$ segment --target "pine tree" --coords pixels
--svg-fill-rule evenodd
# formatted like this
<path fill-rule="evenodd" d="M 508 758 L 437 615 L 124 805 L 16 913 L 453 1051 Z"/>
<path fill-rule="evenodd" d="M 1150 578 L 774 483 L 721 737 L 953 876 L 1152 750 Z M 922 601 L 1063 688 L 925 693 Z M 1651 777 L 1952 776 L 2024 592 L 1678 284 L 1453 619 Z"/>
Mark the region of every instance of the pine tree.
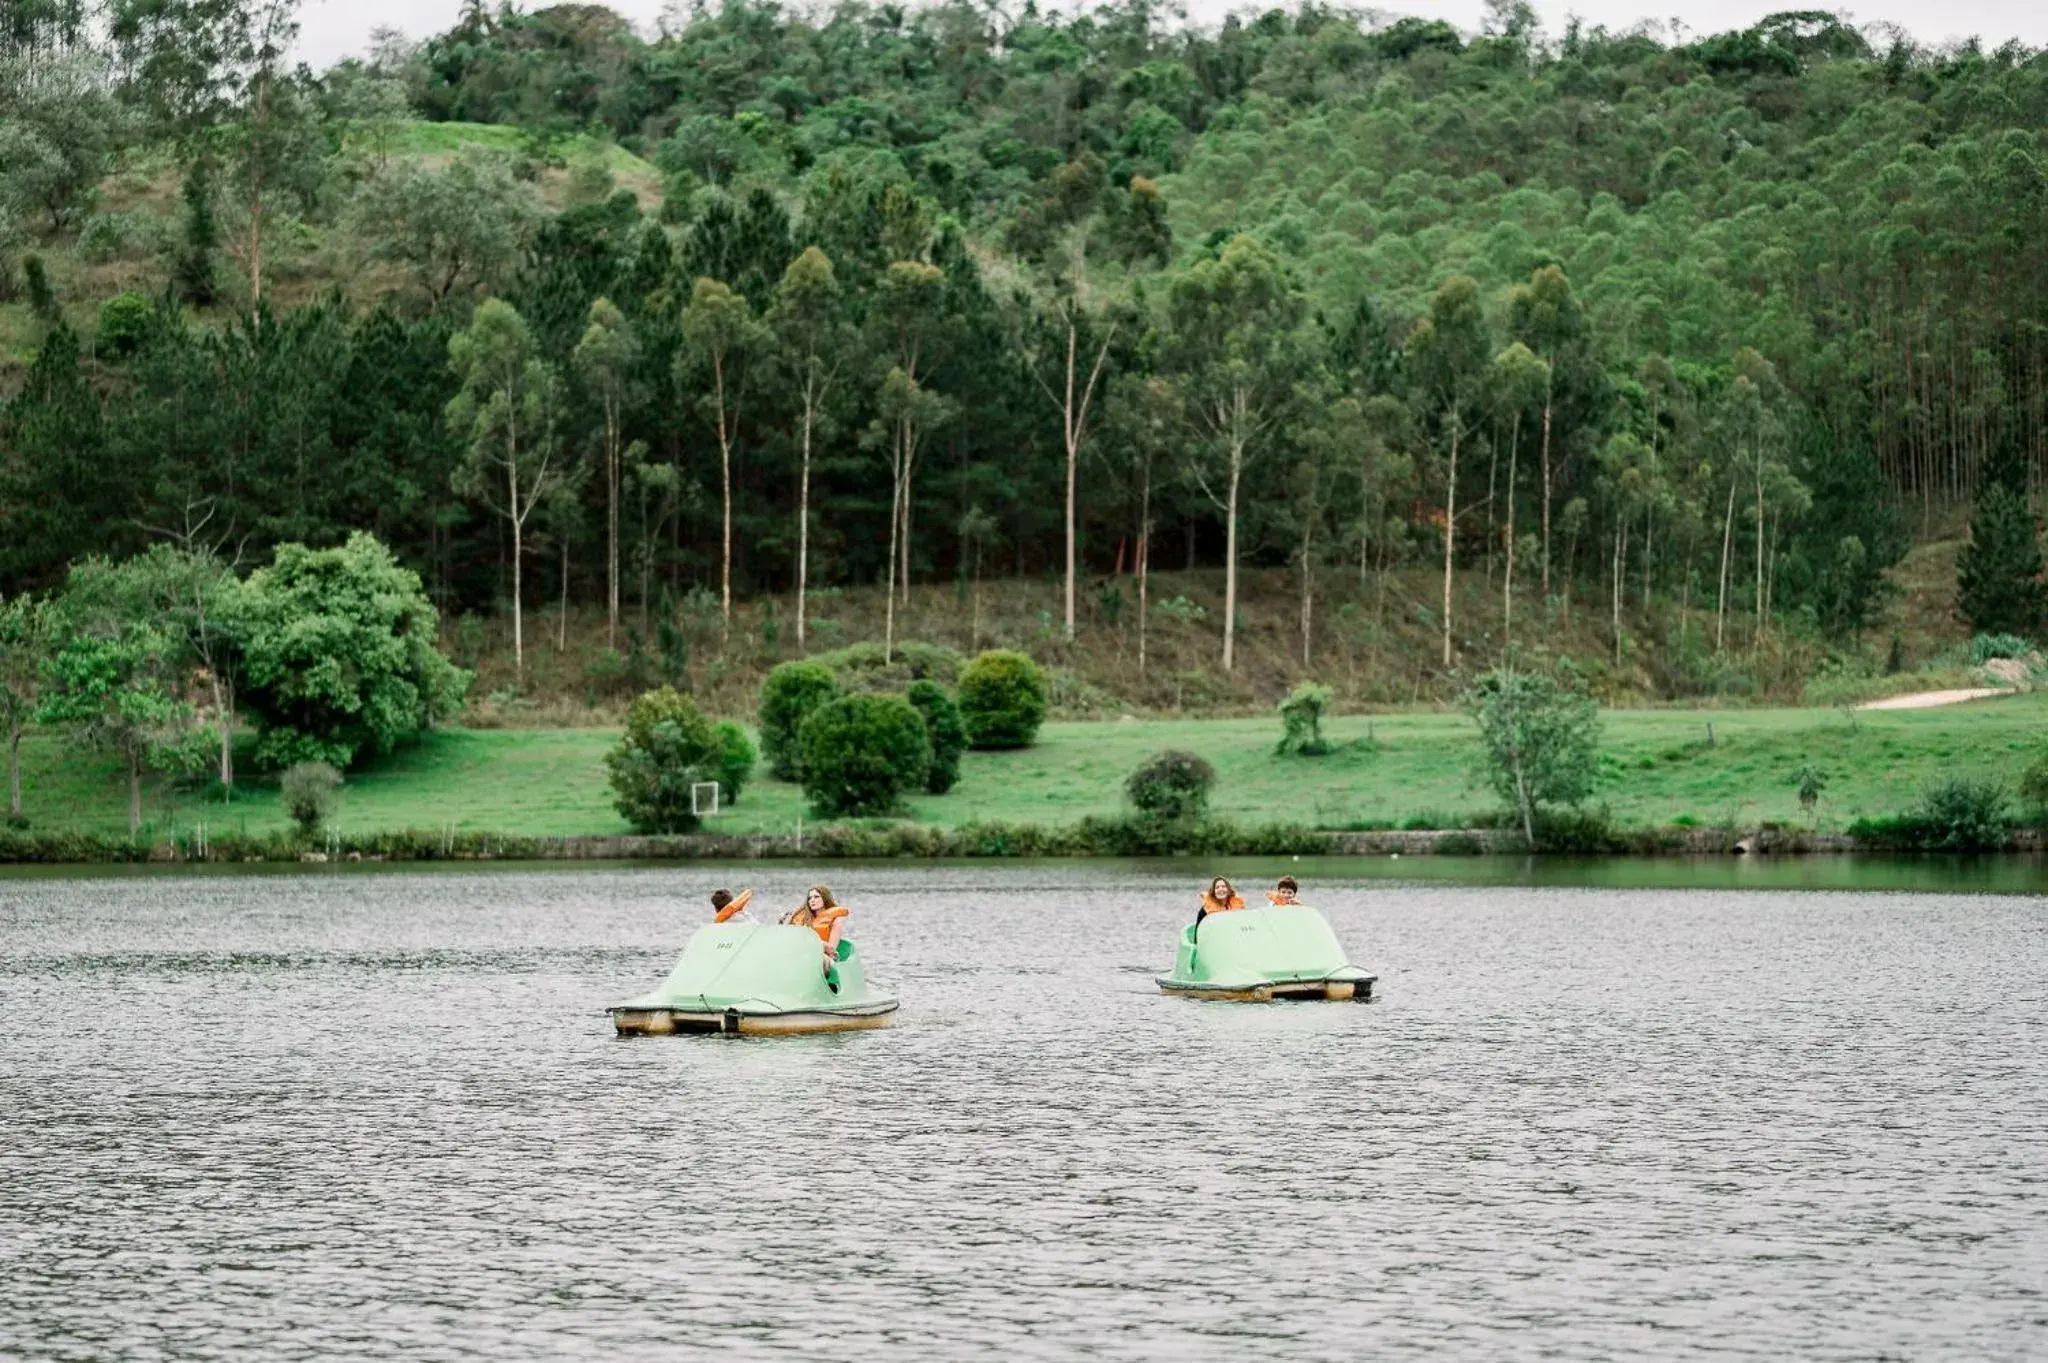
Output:
<path fill-rule="evenodd" d="M 1988 477 L 1981 489 L 1971 527 L 1971 538 L 1958 559 L 1958 612 L 1976 632 L 2013 634 L 2032 638 L 2048 616 L 2048 584 L 2042 581 L 2043 561 L 2036 524 L 2024 492 L 2005 477 Z"/>

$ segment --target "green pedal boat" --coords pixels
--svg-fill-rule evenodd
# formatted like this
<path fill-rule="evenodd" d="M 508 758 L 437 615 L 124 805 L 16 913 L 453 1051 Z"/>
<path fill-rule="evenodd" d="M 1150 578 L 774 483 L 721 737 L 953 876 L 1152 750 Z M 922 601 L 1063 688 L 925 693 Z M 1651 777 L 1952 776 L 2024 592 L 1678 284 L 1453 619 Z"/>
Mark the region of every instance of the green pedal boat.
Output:
<path fill-rule="evenodd" d="M 1375 977 L 1350 964 L 1332 929 L 1318 912 L 1302 904 L 1264 906 L 1211 914 L 1182 930 L 1173 973 L 1157 978 L 1162 991 L 1191 998 L 1265 1002 L 1277 998 L 1371 999 Z"/>
<path fill-rule="evenodd" d="M 821 967 L 820 937 L 809 928 L 791 925 L 737 921 L 703 927 L 690 941 L 668 978 L 654 992 L 609 1009 L 620 1036 L 665 1035 L 688 1032 L 760 1035 L 835 1032 L 888 1026 L 899 1004 L 895 995 L 870 987 L 854 943 L 840 941 L 834 992 Z"/>

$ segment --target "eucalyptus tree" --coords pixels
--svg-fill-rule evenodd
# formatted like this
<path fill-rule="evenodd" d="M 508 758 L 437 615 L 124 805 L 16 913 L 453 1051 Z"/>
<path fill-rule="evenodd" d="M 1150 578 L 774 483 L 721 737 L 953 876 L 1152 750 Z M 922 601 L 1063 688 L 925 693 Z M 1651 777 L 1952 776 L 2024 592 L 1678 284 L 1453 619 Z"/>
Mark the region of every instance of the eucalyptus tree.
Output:
<path fill-rule="evenodd" d="M 587 328 L 572 354 L 573 365 L 589 391 L 597 397 L 602 413 L 601 451 L 606 513 L 606 646 L 615 648 L 620 609 L 621 542 L 620 505 L 623 473 L 625 411 L 635 396 L 634 374 L 641 353 L 638 338 L 622 312 L 605 297 L 592 303 Z"/>
<path fill-rule="evenodd" d="M 874 395 L 887 449 L 892 485 L 885 621 L 885 653 L 893 653 L 896 599 L 899 586 L 904 603 L 908 601 L 912 483 L 920 446 L 929 429 L 952 416 L 953 405 L 923 385 L 924 366 L 943 329 L 944 271 L 919 260 L 896 260 L 876 282 L 868 313 L 871 344 L 884 366 Z"/>
<path fill-rule="evenodd" d="M 1502 592 L 1504 646 L 1512 646 L 1514 590 L 1517 545 L 1518 465 L 1525 418 L 1538 407 L 1549 385 L 1548 366 L 1518 340 L 1495 357 L 1490 378 L 1490 393 L 1498 425 L 1506 424 L 1509 449 L 1504 537 L 1505 563 Z"/>
<path fill-rule="evenodd" d="M 753 367 L 767 355 L 772 335 L 756 317 L 746 298 L 720 280 L 699 277 L 681 319 L 686 348 L 676 359 L 678 386 L 699 382 L 706 386 L 698 404 L 708 418 L 718 443 L 720 458 L 722 521 L 721 556 L 721 638 L 729 637 L 732 604 L 733 448 L 738 433 L 741 408 Z"/>
<path fill-rule="evenodd" d="M 1136 650 L 1137 676 L 1144 678 L 1148 664 L 1149 580 L 1154 522 L 1155 474 L 1161 462 L 1171 458 L 1178 449 L 1179 432 L 1187 425 L 1182 389 L 1171 378 L 1135 368 L 1114 378 L 1108 408 L 1111 447 L 1125 451 L 1136 502 L 1132 565 L 1137 587 Z"/>
<path fill-rule="evenodd" d="M 1406 348 L 1414 376 L 1413 394 L 1424 422 L 1434 429 L 1444 465 L 1442 628 L 1442 663 L 1447 669 L 1453 662 L 1453 581 L 1460 449 L 1481 411 L 1492 348 L 1490 332 L 1480 304 L 1476 280 L 1460 275 L 1447 280 L 1433 295 L 1428 313 L 1417 323 Z"/>
<path fill-rule="evenodd" d="M 782 370 L 794 380 L 797 403 L 799 470 L 796 641 L 801 652 L 806 640 L 811 518 L 810 503 L 814 445 L 828 400 L 852 349 L 852 335 L 841 317 L 841 297 L 832 262 L 820 248 L 810 245 L 790 264 L 778 284 L 768 320 L 777 342 Z"/>
<path fill-rule="evenodd" d="M 541 217 L 541 203 L 535 187 L 516 178 L 507 157 L 483 148 L 465 147 L 439 170 L 403 160 L 365 181 L 349 212 L 356 235 L 367 243 L 371 257 L 386 260 L 406 271 L 428 300 L 429 309 L 438 312 L 459 292 L 490 286 L 508 277 Z"/>
<path fill-rule="evenodd" d="M 1226 566 L 1222 667 L 1228 672 L 1234 668 L 1241 512 L 1245 476 L 1270 447 L 1274 430 L 1297 401 L 1296 379 L 1315 358 L 1305 324 L 1306 304 L 1273 253 L 1250 236 L 1238 236 L 1213 258 L 1202 260 L 1174 279 L 1169 292 L 1167 362 L 1182 388 L 1182 405 L 1197 440 L 1189 472 L 1226 519 Z"/>
<path fill-rule="evenodd" d="M 1546 597 L 1550 591 L 1551 539 L 1551 506 L 1561 473 L 1554 460 L 1554 431 L 1561 406 L 1571 415 L 1584 415 L 1589 391 L 1600 386 L 1597 364 L 1592 356 L 1588 323 L 1563 269 L 1553 264 L 1536 269 L 1527 284 L 1517 287 L 1510 296 L 1508 332 L 1522 343 L 1544 363 L 1544 381 L 1540 418 L 1541 590 Z"/>
<path fill-rule="evenodd" d="M 450 363 L 462 386 L 446 410 L 450 430 L 466 441 L 466 456 L 453 478 L 455 490 L 480 501 L 507 522 L 512 539 L 511 584 L 515 668 L 523 679 L 523 566 L 526 526 L 536 508 L 546 503 L 565 475 L 555 428 L 559 402 L 557 375 L 539 354 L 523 317 L 502 299 L 486 299 L 477 309 L 470 326 L 450 339 Z"/>

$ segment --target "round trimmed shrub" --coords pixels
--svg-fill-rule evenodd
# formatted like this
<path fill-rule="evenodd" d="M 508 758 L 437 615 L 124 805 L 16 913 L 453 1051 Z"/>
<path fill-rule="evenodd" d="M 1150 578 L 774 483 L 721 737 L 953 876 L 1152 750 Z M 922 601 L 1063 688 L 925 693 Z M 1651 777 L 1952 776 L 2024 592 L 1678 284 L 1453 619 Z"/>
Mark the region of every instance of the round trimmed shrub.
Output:
<path fill-rule="evenodd" d="M 967 736 L 959 707 L 940 685 L 927 679 L 911 683 L 904 696 L 918 711 L 925 722 L 931 746 L 931 760 L 926 782 L 926 790 L 933 795 L 944 795 L 957 783 L 962 755 L 967 746 Z"/>
<path fill-rule="evenodd" d="M 732 721 L 723 721 L 714 726 L 714 731 L 719 743 L 718 779 L 721 806 L 736 804 L 744 787 L 751 779 L 757 758 L 755 746 L 743 728 Z"/>
<path fill-rule="evenodd" d="M 920 787 L 927 780 L 932 748 L 923 717 L 909 701 L 899 696 L 865 694 L 841 697 L 817 709 L 804 723 L 800 735 L 800 766 L 803 788 L 815 811 L 822 815 L 878 815 L 893 812 L 905 792 Z"/>
<path fill-rule="evenodd" d="M 793 781 L 799 778 L 799 736 L 803 723 L 816 709 L 840 696 L 840 688 L 832 668 L 814 661 L 794 661 L 781 664 L 772 669 L 763 683 L 758 718 L 762 754 L 776 778 Z"/>
<path fill-rule="evenodd" d="M 645 833 L 679 833 L 694 830 L 700 821 L 692 811 L 691 786 L 696 783 L 722 780 L 727 752 L 718 732 L 698 711 L 692 699 L 669 686 L 639 696 L 629 711 L 624 736 L 605 758 L 617 810 L 638 830 Z"/>
<path fill-rule="evenodd" d="M 1045 717 L 1048 700 L 1047 684 L 1039 668 L 1026 654 L 1008 650 L 992 650 L 979 655 L 960 673 L 958 704 L 971 746 L 977 749 L 1005 749 L 1031 746 Z"/>
<path fill-rule="evenodd" d="M 1214 767 L 1199 756 L 1181 750 L 1164 750 L 1153 755 L 1132 772 L 1126 783 L 1126 793 L 1133 806 L 1148 818 L 1177 821 L 1201 818 L 1207 811 L 1209 795 L 1216 778 Z"/>

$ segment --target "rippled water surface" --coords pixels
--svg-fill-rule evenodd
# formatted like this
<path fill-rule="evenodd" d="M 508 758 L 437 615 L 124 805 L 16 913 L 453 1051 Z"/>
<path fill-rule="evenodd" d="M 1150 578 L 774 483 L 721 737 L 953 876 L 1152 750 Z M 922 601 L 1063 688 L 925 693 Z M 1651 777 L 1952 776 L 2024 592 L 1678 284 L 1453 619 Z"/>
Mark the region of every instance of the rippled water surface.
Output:
<path fill-rule="evenodd" d="M 893 1031 L 804 1039 L 613 1039 L 601 1007 L 660 979 L 713 883 L 699 870 L 0 880 L 0 1355 L 43 1358 L 942 1358 L 1726 1357 L 2015 1359 L 2048 1356 L 2048 904 L 2026 896 L 1458 887 L 1316 881 L 1310 887 L 1358 961 L 1382 975 L 1379 1003 L 1254 1006 L 1168 1000 L 1151 983 L 1193 901 L 1189 878 L 1128 869 L 908 867 L 832 871 L 873 973 L 905 998 Z M 795 901 L 807 877 L 781 866 L 759 880 L 769 902 Z"/>

